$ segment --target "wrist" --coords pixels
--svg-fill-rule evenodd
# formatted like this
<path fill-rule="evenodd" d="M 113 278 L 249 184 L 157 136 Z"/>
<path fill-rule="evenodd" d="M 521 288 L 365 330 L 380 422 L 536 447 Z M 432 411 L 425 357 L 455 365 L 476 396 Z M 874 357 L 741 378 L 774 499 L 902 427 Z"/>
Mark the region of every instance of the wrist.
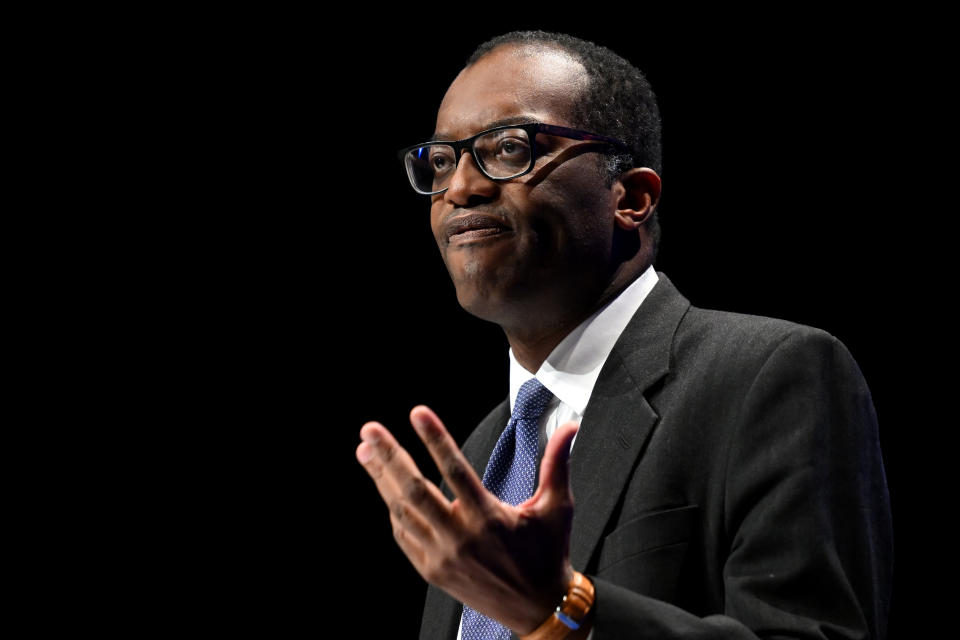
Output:
<path fill-rule="evenodd" d="M 575 638 L 585 638 L 592 621 L 591 615 L 595 598 L 595 591 L 592 582 L 585 576 L 578 572 L 573 572 L 573 576 L 568 584 L 566 593 L 554 612 L 538 627 L 529 634 L 520 636 L 521 640 L 571 640 Z"/>

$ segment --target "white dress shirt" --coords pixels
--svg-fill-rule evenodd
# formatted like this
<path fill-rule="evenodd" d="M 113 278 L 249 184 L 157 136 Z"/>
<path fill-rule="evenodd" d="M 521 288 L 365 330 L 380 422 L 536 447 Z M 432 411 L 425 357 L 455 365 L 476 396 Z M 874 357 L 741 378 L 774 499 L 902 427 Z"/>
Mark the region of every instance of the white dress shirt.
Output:
<path fill-rule="evenodd" d="M 601 370 L 620 335 L 658 280 L 655 269 L 651 266 L 615 298 L 584 321 L 556 346 L 534 375 L 516 361 L 511 348 L 510 352 L 509 395 L 511 414 L 520 388 L 529 379 L 535 377 L 554 394 L 540 419 L 540 443 L 546 443 L 563 423 L 571 420 L 580 422 Z M 461 640 L 462 618 L 456 639 Z"/>

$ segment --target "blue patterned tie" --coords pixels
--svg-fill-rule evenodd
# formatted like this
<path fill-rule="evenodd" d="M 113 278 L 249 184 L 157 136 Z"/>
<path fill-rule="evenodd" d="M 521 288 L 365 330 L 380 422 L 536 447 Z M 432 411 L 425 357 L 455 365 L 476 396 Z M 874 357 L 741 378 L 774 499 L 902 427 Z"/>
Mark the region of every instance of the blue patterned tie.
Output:
<path fill-rule="evenodd" d="M 483 476 L 483 485 L 501 500 L 515 506 L 533 496 L 538 447 L 538 421 L 553 394 L 536 379 L 532 378 L 522 385 L 518 393 L 513 412 L 507 426 L 496 443 Z M 464 605 L 463 611 L 461 636 L 462 640 L 509 640 L 511 632 L 499 623 Z"/>

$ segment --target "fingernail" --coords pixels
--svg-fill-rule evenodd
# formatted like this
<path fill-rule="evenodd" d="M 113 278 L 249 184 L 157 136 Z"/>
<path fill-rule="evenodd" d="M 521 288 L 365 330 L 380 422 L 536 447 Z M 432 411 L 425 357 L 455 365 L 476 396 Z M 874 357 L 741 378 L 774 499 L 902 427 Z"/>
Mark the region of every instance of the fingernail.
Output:
<path fill-rule="evenodd" d="M 425 429 L 429 426 L 429 422 L 426 416 L 421 413 L 415 413 L 412 418 L 413 425 L 417 430 L 421 431 Z"/>
<path fill-rule="evenodd" d="M 358 448 L 357 453 L 357 457 L 361 464 L 365 464 L 372 458 L 374 454 L 374 450 L 372 446 L 366 442 L 363 442 Z"/>

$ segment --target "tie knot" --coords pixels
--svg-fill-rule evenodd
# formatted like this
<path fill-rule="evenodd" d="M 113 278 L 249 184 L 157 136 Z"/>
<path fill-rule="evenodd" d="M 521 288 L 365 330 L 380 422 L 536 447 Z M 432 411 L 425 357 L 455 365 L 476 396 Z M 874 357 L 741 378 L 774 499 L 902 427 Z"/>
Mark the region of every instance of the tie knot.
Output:
<path fill-rule="evenodd" d="M 521 386 L 517 396 L 513 412 L 513 417 L 517 419 L 530 420 L 539 419 L 547 405 L 553 396 L 553 394 L 535 378 L 531 378 Z"/>

